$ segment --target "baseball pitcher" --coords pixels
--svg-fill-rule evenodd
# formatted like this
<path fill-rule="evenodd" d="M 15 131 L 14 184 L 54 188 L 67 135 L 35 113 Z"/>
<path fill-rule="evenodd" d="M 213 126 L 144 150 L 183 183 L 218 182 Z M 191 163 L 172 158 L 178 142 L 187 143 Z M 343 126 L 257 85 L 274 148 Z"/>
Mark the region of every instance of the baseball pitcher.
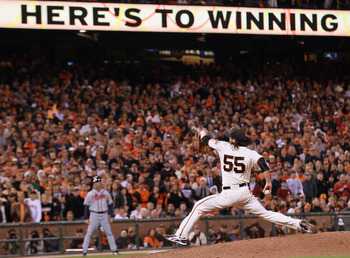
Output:
<path fill-rule="evenodd" d="M 217 209 L 222 209 L 227 207 L 236 206 L 273 223 L 289 227 L 293 229 L 300 229 L 304 232 L 311 233 L 316 233 L 315 227 L 306 221 L 292 218 L 276 212 L 268 211 L 262 206 L 256 197 L 249 190 L 248 185 L 252 167 L 257 163 L 264 174 L 266 180 L 266 184 L 263 192 L 267 191 L 271 192 L 272 186 L 270 177 L 269 168 L 264 159 L 260 154 L 246 147 L 252 142 L 250 138 L 246 137 L 244 129 L 234 128 L 224 132 L 225 136 L 229 138 L 229 142 L 216 140 L 210 138 L 206 130 L 200 131 L 201 143 L 210 147 L 218 152 L 220 159 L 222 175 L 222 187 L 223 191 L 219 194 L 215 195 L 211 195 L 196 202 L 191 212 L 182 222 L 179 228 L 174 235 L 166 237 L 168 240 L 182 245 L 187 245 L 187 241 L 189 233 L 192 227 L 197 221 L 203 212 L 208 212 Z"/>
<path fill-rule="evenodd" d="M 118 255 L 117 248 L 110 224 L 113 220 L 113 202 L 111 197 L 108 191 L 102 188 L 101 179 L 98 175 L 93 178 L 93 188 L 87 195 L 84 202 L 85 208 L 84 214 L 85 214 L 86 223 L 89 225 L 84 239 L 83 246 L 83 256 L 86 256 L 87 251 L 89 246 L 91 237 L 96 228 L 100 225 L 102 226 L 107 237 L 110 247 L 113 252 L 113 255 Z M 89 216 L 89 209 L 90 211 L 90 219 Z"/>

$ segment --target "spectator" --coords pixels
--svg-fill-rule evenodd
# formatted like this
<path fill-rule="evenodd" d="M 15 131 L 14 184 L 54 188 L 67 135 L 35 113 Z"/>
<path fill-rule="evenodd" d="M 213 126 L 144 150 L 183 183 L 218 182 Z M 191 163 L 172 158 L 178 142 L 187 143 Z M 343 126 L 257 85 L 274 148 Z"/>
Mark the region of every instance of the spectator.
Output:
<path fill-rule="evenodd" d="M 282 185 L 281 173 L 276 173 L 276 177 L 272 179 L 272 195 L 275 196 L 277 195 L 277 192 L 278 190 Z"/>
<path fill-rule="evenodd" d="M 141 219 L 146 219 L 150 218 L 150 214 L 147 208 L 141 208 L 140 212 L 141 216 Z"/>
<path fill-rule="evenodd" d="M 161 193 L 165 192 L 165 188 L 164 184 L 161 180 L 161 176 L 158 172 L 156 175 L 155 173 L 153 180 L 152 189 L 154 189 L 154 187 L 158 186 L 159 190 L 159 193 Z"/>
<path fill-rule="evenodd" d="M 84 204 L 84 200 L 80 195 L 80 191 L 79 187 L 74 187 L 73 191 L 73 195 L 68 198 L 67 201 L 66 207 L 64 213 L 64 215 L 65 217 L 68 211 L 72 211 L 74 215 L 74 219 L 77 220 L 81 219 L 81 221 L 84 217 L 84 207 L 83 202 Z"/>
<path fill-rule="evenodd" d="M 328 195 L 327 193 L 329 199 L 331 197 L 336 197 L 335 192 L 334 194 L 334 189 L 333 188 L 329 188 L 328 191 Z"/>
<path fill-rule="evenodd" d="M 322 212 L 322 208 L 320 206 L 320 202 L 318 198 L 314 198 L 312 201 L 312 206 L 310 212 Z"/>
<path fill-rule="evenodd" d="M 294 197 L 292 195 L 291 198 L 289 200 L 289 206 L 287 212 L 288 213 L 297 213 L 295 209 L 297 205 L 297 203 Z"/>
<path fill-rule="evenodd" d="M 256 179 L 256 175 L 252 173 L 250 177 L 249 188 L 251 192 L 252 192 L 255 197 L 260 197 L 260 186 Z"/>
<path fill-rule="evenodd" d="M 275 199 L 271 200 L 269 204 L 267 206 L 266 204 L 266 209 L 269 210 L 276 212 L 278 211 L 278 207 L 277 200 L 273 200 Z"/>
<path fill-rule="evenodd" d="M 344 222 L 342 218 L 339 218 L 338 221 L 338 231 L 345 231 L 345 226 Z"/>
<path fill-rule="evenodd" d="M 119 208 L 124 205 L 125 201 L 124 197 L 119 186 L 119 183 L 116 181 L 114 181 L 112 185 L 112 188 L 110 192 L 111 196 L 113 200 L 113 207 L 115 208 Z"/>
<path fill-rule="evenodd" d="M 52 210 L 53 212 L 53 207 L 52 203 L 48 203 L 47 197 L 45 193 L 41 195 L 41 208 L 42 212 L 41 217 L 41 221 L 46 221 L 44 222 L 50 221 L 53 216 Z"/>
<path fill-rule="evenodd" d="M 228 233 L 228 237 L 233 241 L 238 241 L 242 239 L 248 239 L 247 233 L 243 232 L 243 236 L 241 236 L 241 234 L 240 229 L 238 224 L 234 224 L 233 226 L 233 230 L 232 231 Z"/>
<path fill-rule="evenodd" d="M 59 251 L 59 240 L 57 239 L 58 240 L 54 239 L 56 240 L 44 240 L 44 247 L 46 252 L 52 252 Z M 51 231 L 47 228 L 46 227 L 42 229 L 43 233 L 43 237 L 48 238 L 56 238 L 57 236 Z"/>
<path fill-rule="evenodd" d="M 146 208 L 149 201 L 150 194 L 149 189 L 149 187 L 143 183 L 140 183 L 139 186 L 139 188 L 135 190 L 134 197 L 136 197 L 139 202 L 143 208 Z M 140 177 L 141 179 L 141 176 Z"/>
<path fill-rule="evenodd" d="M 180 212 L 180 217 L 185 218 L 188 214 L 189 210 L 187 208 L 186 202 L 182 202 L 181 201 L 179 210 Z"/>
<path fill-rule="evenodd" d="M 175 208 L 179 208 L 182 201 L 185 201 L 185 198 L 180 190 L 177 182 L 175 181 L 174 180 L 171 184 L 171 189 L 169 193 L 167 194 L 168 202 L 168 203 L 172 203 L 175 207 Z"/>
<path fill-rule="evenodd" d="M 40 222 L 42 217 L 41 218 L 42 214 L 41 211 L 42 209 L 40 201 L 37 198 L 37 194 L 35 190 L 31 190 L 29 195 L 30 197 L 25 199 L 24 202 L 25 203 L 29 206 L 31 215 L 30 221 L 33 222 Z"/>
<path fill-rule="evenodd" d="M 28 254 L 38 254 L 43 252 L 44 248 L 44 244 L 43 240 L 36 240 L 34 239 L 40 238 L 38 231 L 34 230 L 33 230 L 30 235 L 30 240 L 27 241 L 25 245 L 25 247 L 27 250 Z"/>
<path fill-rule="evenodd" d="M 159 218 L 160 216 L 157 210 L 155 209 L 151 211 L 151 218 Z"/>
<path fill-rule="evenodd" d="M 301 184 L 300 180 L 296 179 L 296 172 L 293 170 L 290 175 L 292 177 L 286 180 L 287 186 L 291 191 L 294 198 L 298 197 L 297 196 L 297 193 L 304 195 L 303 188 L 302 184 Z"/>
<path fill-rule="evenodd" d="M 158 248 L 162 246 L 162 243 L 158 241 L 158 240 L 155 235 L 155 229 L 151 228 L 148 233 L 148 234 L 144 239 L 144 247 L 147 248 Z"/>
<path fill-rule="evenodd" d="M 79 142 L 78 147 L 75 151 L 74 154 L 74 159 L 77 160 L 81 159 L 85 160 L 86 158 L 86 154 L 85 143 L 83 142 Z"/>
<path fill-rule="evenodd" d="M 135 228 L 133 227 L 129 227 L 127 233 L 127 241 L 129 242 L 128 247 L 128 249 L 135 249 L 137 248 L 136 243 L 137 237 L 135 233 Z M 143 246 L 143 242 L 141 238 L 139 236 L 138 238 L 138 242 L 139 246 Z"/>
<path fill-rule="evenodd" d="M 334 186 L 334 192 L 339 198 L 344 195 L 348 198 L 350 197 L 350 182 L 348 182 L 346 181 L 346 177 L 345 173 L 342 173 L 340 176 L 339 180 Z"/>
<path fill-rule="evenodd" d="M 128 236 L 127 229 L 122 229 L 119 237 L 117 237 L 115 241 L 118 249 L 128 249 L 130 243 L 127 237 Z"/>
<path fill-rule="evenodd" d="M 310 213 L 311 211 L 312 206 L 311 205 L 310 203 L 306 203 L 304 206 L 304 213 Z"/>
<path fill-rule="evenodd" d="M 74 219 L 74 213 L 72 211 L 68 211 L 66 215 L 66 220 L 69 221 L 73 221 Z"/>
<path fill-rule="evenodd" d="M 189 178 L 190 183 L 190 187 L 195 190 L 196 188 L 197 190 L 198 186 L 196 179 L 196 174 L 194 173 L 190 173 Z"/>
<path fill-rule="evenodd" d="M 181 190 L 181 193 L 186 202 L 186 204 L 189 208 L 190 209 L 192 208 L 196 199 L 196 194 L 193 188 L 191 188 L 190 184 L 190 180 L 186 178 L 183 182 L 184 182 L 183 186 Z M 181 204 L 180 205 L 181 207 Z"/>
<path fill-rule="evenodd" d="M 163 224 L 159 225 L 156 229 L 156 237 L 161 244 L 162 242 L 162 246 L 164 247 L 167 247 L 172 246 L 172 243 L 167 240 L 166 239 L 166 229 L 164 225 Z"/>
<path fill-rule="evenodd" d="M 62 204 L 58 199 L 53 196 L 52 187 L 48 187 L 50 186 L 46 187 L 44 193 L 46 197 L 48 205 L 51 206 L 50 220 L 61 220 Z M 62 195 L 61 199 L 64 203 L 65 199 L 63 197 L 65 196 L 62 190 Z M 64 205 L 63 205 L 64 207 L 66 206 Z M 43 219 L 45 219 L 44 217 Z"/>
<path fill-rule="evenodd" d="M 199 180 L 200 184 L 196 190 L 195 188 L 196 198 L 198 200 L 202 199 L 210 195 L 210 190 L 208 186 L 207 188 L 206 179 L 203 177 Z"/>
<path fill-rule="evenodd" d="M 299 199 L 299 202 L 297 202 L 297 206 L 304 208 L 304 207 L 307 203 L 305 195 L 303 194 L 298 193 L 297 198 L 298 201 Z"/>
<path fill-rule="evenodd" d="M 25 198 L 24 199 L 25 196 L 23 192 L 19 192 L 21 193 L 18 193 L 18 202 L 13 204 L 11 208 L 11 218 L 13 222 L 29 222 L 31 219 L 31 211 L 29 206 L 24 202 Z"/>
<path fill-rule="evenodd" d="M 133 201 L 133 205 L 131 206 L 135 207 L 135 209 L 131 211 L 130 216 L 131 219 L 139 218 L 143 217 L 141 215 L 141 211 L 142 205 L 137 202 L 138 201 Z"/>
<path fill-rule="evenodd" d="M 319 172 L 316 176 L 317 195 L 317 197 L 320 197 L 321 194 L 327 194 L 329 186 L 329 184 L 324 178 L 323 172 Z"/>
<path fill-rule="evenodd" d="M 164 204 L 165 206 L 166 198 L 167 193 L 163 192 L 161 194 L 159 186 L 155 185 L 154 184 L 153 190 L 150 194 L 149 201 L 150 201 L 156 205 L 159 204 L 163 207 Z"/>
<path fill-rule="evenodd" d="M 118 209 L 119 208 L 115 209 L 114 215 L 115 213 L 114 220 L 125 219 L 129 219 L 127 215 L 127 213 L 124 207 L 121 207 Z"/>
<path fill-rule="evenodd" d="M 350 211 L 350 199 L 347 203 L 347 205 L 344 209 L 343 211 Z"/>
<path fill-rule="evenodd" d="M 260 238 L 264 238 L 265 234 L 265 230 L 261 227 L 258 221 L 245 228 L 245 231 L 249 239 Z"/>
<path fill-rule="evenodd" d="M 210 172 L 209 171 L 209 175 L 212 175 L 213 179 L 213 185 L 217 187 L 217 189 L 220 189 L 222 185 L 222 178 L 219 174 L 218 176 L 218 168 L 216 167 L 212 164 L 211 166 L 212 168 Z M 221 190 L 218 191 L 221 192 Z M 208 159 L 209 161 L 209 158 Z M 214 163 L 214 160 L 213 161 Z"/>
<path fill-rule="evenodd" d="M 319 153 L 317 149 L 317 146 L 316 145 L 312 145 L 309 150 L 305 158 L 305 164 L 308 164 L 309 162 L 316 163 L 316 161 L 320 160 Z"/>
<path fill-rule="evenodd" d="M 306 199 L 307 202 L 311 203 L 313 198 L 317 196 L 317 186 L 312 176 L 309 172 L 306 172 L 305 175 L 305 179 L 302 183 L 303 187 L 303 191 L 305 195 Z"/>
<path fill-rule="evenodd" d="M 221 243 L 228 242 L 232 241 L 230 237 L 228 236 L 227 231 L 227 226 L 228 225 L 224 224 L 220 226 L 220 230 L 216 233 L 216 243 Z"/>
<path fill-rule="evenodd" d="M 287 186 L 286 180 L 282 180 L 281 183 L 281 187 L 278 189 L 277 194 L 277 195 L 275 196 L 280 197 L 284 200 L 286 200 L 286 197 L 291 194 L 293 193 L 291 191 Z"/>
<path fill-rule="evenodd" d="M 5 211 L 6 221 L 8 222 L 12 222 L 11 211 L 12 207 L 16 202 L 16 200 L 17 194 L 13 193 L 10 193 L 7 197 L 7 203 L 5 207 Z"/>
<path fill-rule="evenodd" d="M 304 179 L 305 181 L 305 176 L 303 171 L 300 167 L 300 170 L 299 168 L 297 172 L 298 176 L 295 178 L 299 179 L 303 184 Z M 312 167 L 310 166 L 308 167 L 311 167 L 311 171 L 312 171 Z M 309 172 L 307 173 L 312 173 L 310 172 Z M 306 175 L 306 172 L 305 173 Z"/>
<path fill-rule="evenodd" d="M 213 185 L 210 189 L 210 195 L 215 195 L 219 193 L 218 189 L 216 185 Z"/>
<path fill-rule="evenodd" d="M 200 231 L 200 227 L 198 224 L 194 226 L 194 231 L 192 231 L 189 235 L 189 239 L 188 237 L 191 246 L 199 246 L 206 245 L 207 243 L 206 235 L 202 232 Z"/>
<path fill-rule="evenodd" d="M 8 231 L 8 235 L 7 239 L 11 239 L 14 241 L 10 242 L 3 242 L 2 245 L 2 249 L 3 247 L 6 251 L 6 254 L 9 255 L 14 255 L 19 254 L 20 251 L 18 237 L 17 239 L 16 231 L 13 229 L 9 229 Z"/>
<path fill-rule="evenodd" d="M 74 249 L 81 249 L 83 244 L 84 235 L 83 234 L 83 229 L 79 228 L 81 229 L 77 229 L 76 232 L 75 237 L 77 238 L 72 239 L 69 244 L 69 248 Z"/>

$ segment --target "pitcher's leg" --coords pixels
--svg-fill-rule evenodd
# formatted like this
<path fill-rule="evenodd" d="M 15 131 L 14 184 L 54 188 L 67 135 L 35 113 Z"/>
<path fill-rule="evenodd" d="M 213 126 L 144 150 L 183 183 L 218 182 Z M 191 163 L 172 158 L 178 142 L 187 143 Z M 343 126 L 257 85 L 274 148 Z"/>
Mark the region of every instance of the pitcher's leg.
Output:
<path fill-rule="evenodd" d="M 194 224 L 195 224 L 203 212 L 211 211 L 215 209 L 216 208 L 222 209 L 223 208 L 220 201 L 220 195 L 213 195 L 202 199 L 196 202 L 192 210 L 186 218 L 181 223 L 179 228 L 175 234 L 175 236 L 188 238 L 189 233 Z"/>
<path fill-rule="evenodd" d="M 97 215 L 99 214 L 93 213 L 91 211 L 89 221 L 89 225 L 84 239 L 83 246 L 83 253 L 86 253 L 90 244 L 91 237 L 93 233 L 98 226 L 99 225 L 99 221 Z"/>
<path fill-rule="evenodd" d="M 103 217 L 101 221 L 101 225 L 103 228 L 107 237 L 109 244 L 110 247 L 112 251 L 116 251 L 117 249 L 117 248 L 114 237 L 112 232 L 110 223 L 108 218 L 108 214 L 102 214 Z"/>
<path fill-rule="evenodd" d="M 244 209 L 255 215 L 256 215 L 266 220 L 280 225 L 289 227 L 293 229 L 300 229 L 300 221 L 302 220 L 292 218 L 279 213 L 266 210 L 256 198 L 252 194 L 251 197 L 243 206 L 243 210 Z"/>

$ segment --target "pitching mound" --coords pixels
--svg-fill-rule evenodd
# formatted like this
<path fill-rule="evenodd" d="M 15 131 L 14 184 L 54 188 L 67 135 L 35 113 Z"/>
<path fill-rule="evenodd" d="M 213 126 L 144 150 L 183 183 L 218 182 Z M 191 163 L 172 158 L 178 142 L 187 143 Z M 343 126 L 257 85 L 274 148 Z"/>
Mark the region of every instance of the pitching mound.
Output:
<path fill-rule="evenodd" d="M 181 258 L 185 257 L 192 258 L 198 257 L 203 258 L 228 257 L 261 258 L 266 257 L 270 258 L 275 257 L 289 257 L 304 256 L 327 255 L 339 255 L 350 254 L 350 232 L 334 232 L 320 233 L 312 235 L 308 234 L 303 234 L 291 235 L 283 237 L 273 237 L 257 239 L 246 240 L 227 243 L 198 247 L 179 249 L 174 249 L 159 253 L 155 253 L 141 256 L 144 258 L 148 257 L 157 258 L 170 257 L 174 258 L 176 257 Z"/>

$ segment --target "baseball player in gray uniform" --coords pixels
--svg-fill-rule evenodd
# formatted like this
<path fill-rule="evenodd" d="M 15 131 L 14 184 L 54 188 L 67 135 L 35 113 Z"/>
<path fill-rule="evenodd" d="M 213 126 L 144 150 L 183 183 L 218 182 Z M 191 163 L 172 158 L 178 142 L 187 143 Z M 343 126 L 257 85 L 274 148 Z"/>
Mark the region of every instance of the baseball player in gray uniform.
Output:
<path fill-rule="evenodd" d="M 102 188 L 101 179 L 98 175 L 93 178 L 93 188 L 95 188 L 88 193 L 84 201 L 85 209 L 84 213 L 87 224 L 89 225 L 84 239 L 83 246 L 83 256 L 86 256 L 87 251 L 89 246 L 91 237 L 93 233 L 100 224 L 102 226 L 107 237 L 111 250 L 113 251 L 113 255 L 118 255 L 117 246 L 116 247 L 114 236 L 113 236 L 110 224 L 113 220 L 113 202 L 111 197 L 108 191 Z M 89 209 L 90 211 L 90 219 L 89 216 Z M 107 216 L 109 212 L 110 217 Z"/>
<path fill-rule="evenodd" d="M 269 168 L 264 159 L 259 153 L 246 147 L 251 143 L 251 139 L 245 135 L 245 130 L 238 128 L 224 131 L 225 136 L 229 138 L 229 142 L 216 140 L 210 138 L 206 130 L 200 130 L 201 143 L 209 146 L 217 151 L 219 155 L 221 164 L 223 190 L 220 194 L 208 196 L 196 202 L 192 210 L 189 214 L 182 222 L 175 234 L 167 237 L 168 240 L 182 245 L 187 245 L 187 241 L 189 233 L 192 227 L 197 221 L 203 212 L 208 212 L 217 209 L 222 209 L 227 207 L 236 206 L 273 223 L 289 227 L 293 229 L 300 229 L 304 232 L 311 233 L 316 233 L 316 228 L 305 220 L 295 219 L 276 212 L 268 211 L 263 207 L 256 197 L 249 190 L 248 185 L 252 167 L 257 163 L 264 174 L 266 180 L 266 184 L 263 192 L 272 190 Z"/>

